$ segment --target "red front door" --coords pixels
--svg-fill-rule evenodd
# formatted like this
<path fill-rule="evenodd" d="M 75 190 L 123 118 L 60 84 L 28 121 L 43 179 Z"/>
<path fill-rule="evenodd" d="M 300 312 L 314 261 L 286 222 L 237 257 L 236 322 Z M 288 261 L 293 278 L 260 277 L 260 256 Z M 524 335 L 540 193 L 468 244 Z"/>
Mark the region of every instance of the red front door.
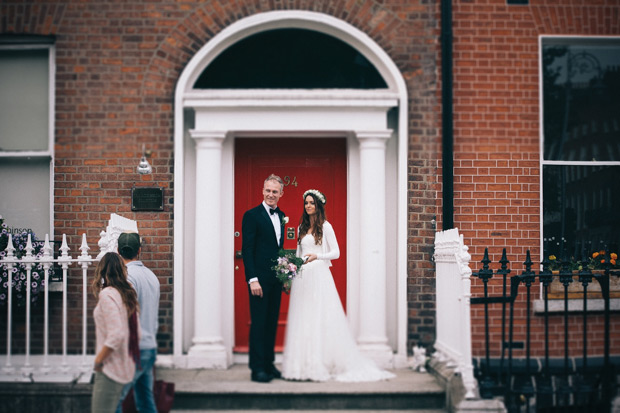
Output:
<path fill-rule="evenodd" d="M 299 139 L 293 138 L 256 139 L 237 138 L 235 150 L 235 231 L 239 233 L 235 238 L 235 251 L 241 251 L 242 244 L 241 225 L 244 212 L 262 202 L 262 191 L 264 180 L 272 173 L 280 176 L 285 182 L 284 196 L 280 200 L 278 206 L 290 218 L 284 232 L 284 248 L 295 250 L 297 245 L 297 229 L 303 208 L 303 193 L 309 189 L 318 189 L 326 195 L 326 216 L 334 227 L 341 253 L 340 259 L 333 261 L 332 273 L 344 307 L 346 303 L 346 213 L 347 206 L 346 169 L 346 140 L 342 138 Z M 248 290 L 245 280 L 243 262 L 236 253 L 235 264 L 235 352 L 248 352 L 250 318 Z M 283 343 L 288 310 L 289 296 L 283 293 L 276 344 L 276 350 L 281 351 Z"/>

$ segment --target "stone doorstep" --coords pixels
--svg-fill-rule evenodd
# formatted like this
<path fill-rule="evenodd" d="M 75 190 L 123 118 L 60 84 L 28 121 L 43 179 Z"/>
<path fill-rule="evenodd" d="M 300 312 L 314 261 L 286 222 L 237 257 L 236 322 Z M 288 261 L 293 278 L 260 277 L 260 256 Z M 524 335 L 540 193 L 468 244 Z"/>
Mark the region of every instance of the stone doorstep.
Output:
<path fill-rule="evenodd" d="M 266 393 L 275 395 L 280 393 L 295 394 L 414 394 L 444 394 L 445 392 L 443 388 L 432 374 L 415 372 L 410 369 L 403 369 L 391 370 L 397 377 L 390 380 L 366 383 L 312 382 L 305 382 L 281 380 L 274 380 L 269 383 L 258 383 L 250 381 L 250 371 L 247 365 L 234 365 L 227 370 L 179 369 L 157 368 L 157 379 L 161 379 L 175 383 L 175 391 L 179 393 L 237 393 L 241 394 Z"/>
<path fill-rule="evenodd" d="M 175 383 L 175 411 L 201 411 L 217 409 L 222 411 L 263 410 L 274 410 L 283 411 L 300 410 L 343 411 L 361 409 L 366 411 L 370 409 L 395 411 L 402 409 L 414 409 L 442 412 L 445 405 L 445 392 L 433 375 L 426 373 L 418 373 L 408 369 L 392 370 L 398 377 L 386 381 L 366 383 L 312 382 L 300 382 L 281 380 L 274 380 L 269 383 L 258 383 L 250 381 L 250 371 L 247 365 L 235 365 L 227 370 L 183 370 L 158 368 L 157 378 Z"/>
<path fill-rule="evenodd" d="M 443 409 L 418 409 L 414 410 L 410 409 L 401 409 L 397 410 L 391 409 L 383 409 L 379 410 L 371 409 L 340 409 L 335 411 L 338 413 L 412 413 L 410 412 L 419 413 L 447 413 L 447 410 Z M 172 409 L 170 413 L 232 413 L 232 410 L 216 410 L 210 409 L 206 410 L 190 410 L 182 409 L 184 410 Z M 324 409 L 318 410 L 297 409 L 293 410 L 283 409 L 285 410 L 279 410 L 278 413 L 284 413 L 293 411 L 303 413 L 323 413 L 330 412 Z M 262 411 L 267 411 L 271 412 L 275 410 L 271 409 L 266 409 L 264 410 L 234 410 L 234 413 L 254 413 Z M 477 413 L 476 411 L 471 413 Z"/>
<path fill-rule="evenodd" d="M 156 378 L 175 383 L 175 411 L 180 412 L 221 410 L 225 411 L 260 410 L 276 410 L 280 411 L 303 410 L 338 411 L 343 412 L 361 410 L 393 411 L 404 410 L 443 412 L 446 398 L 444 389 L 432 374 L 415 372 L 409 369 L 393 370 L 397 377 L 386 381 L 366 383 L 310 382 L 299 382 L 275 380 L 270 383 L 258 383 L 250 381 L 250 369 L 245 365 L 234 365 L 227 370 L 198 370 L 174 369 L 157 367 Z M 18 411 L 38 413 L 42 411 L 78 411 L 89 406 L 92 384 L 48 383 L 3 383 L 0 396 L 6 403 L 0 407 L 0 412 Z"/>

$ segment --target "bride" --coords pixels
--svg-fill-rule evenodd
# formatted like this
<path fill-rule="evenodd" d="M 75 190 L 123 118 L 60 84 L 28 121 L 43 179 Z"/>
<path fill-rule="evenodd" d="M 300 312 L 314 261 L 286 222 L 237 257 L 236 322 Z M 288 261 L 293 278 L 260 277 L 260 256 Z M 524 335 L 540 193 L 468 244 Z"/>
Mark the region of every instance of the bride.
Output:
<path fill-rule="evenodd" d="M 391 373 L 379 369 L 372 361 L 361 354 L 351 333 L 330 270 L 331 260 L 339 258 L 340 252 L 332 225 L 326 221 L 324 206 L 326 202 L 325 196 L 319 190 L 311 189 L 304 193 L 304 211 L 300 222 L 297 255 L 306 259 L 301 275 L 293 280 L 291 291 L 282 367 L 282 375 L 285 379 L 296 380 L 324 381 L 331 380 L 347 382 L 377 381 L 396 377 Z"/>

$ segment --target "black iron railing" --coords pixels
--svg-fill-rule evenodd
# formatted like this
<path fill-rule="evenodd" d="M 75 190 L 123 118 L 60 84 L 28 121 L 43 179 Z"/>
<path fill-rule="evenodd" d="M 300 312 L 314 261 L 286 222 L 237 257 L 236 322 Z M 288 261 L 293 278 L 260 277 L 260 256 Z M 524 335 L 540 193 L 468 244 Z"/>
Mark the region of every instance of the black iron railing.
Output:
<path fill-rule="evenodd" d="M 476 366 L 476 373 L 482 398 L 502 397 L 509 412 L 565 412 L 596 408 L 601 412 L 609 412 L 617 387 L 614 363 L 610 361 L 610 276 L 620 277 L 620 271 L 610 270 L 609 266 L 601 272 L 593 273 L 584 262 L 580 271 L 572 272 L 566 264 L 558 271 L 549 271 L 550 263 L 546 260 L 542 262 L 543 271 L 534 271 L 529 249 L 524 264 L 525 269 L 519 274 L 508 277 L 511 272 L 504 248 L 499 269 L 493 272 L 487 249 L 485 251 L 482 269 L 472 275 L 483 282 L 484 296 L 471 299 L 471 305 L 484 305 L 485 335 L 485 355 Z M 589 332 L 593 312 L 588 311 L 588 287 L 595 281 L 600 285 L 604 308 L 604 355 L 595 357 L 588 355 L 588 347 L 593 337 Z M 549 289 L 554 280 L 558 280 L 563 288 L 563 309 L 561 313 L 563 328 L 563 353 L 560 358 L 550 356 L 550 317 L 559 317 L 558 312 L 551 313 L 549 309 Z M 570 357 L 569 330 L 580 326 L 570 325 L 568 285 L 578 281 L 583 286 L 581 334 L 583 351 L 581 357 Z M 532 357 L 532 293 L 538 293 L 541 286 L 544 309 L 542 313 L 544 329 L 544 355 L 542 359 Z M 501 303 L 501 337 L 499 361 L 490 357 L 492 347 L 490 330 L 491 326 L 490 307 Z M 525 306 L 525 329 L 524 342 L 515 342 L 515 304 Z M 495 276 L 502 276 L 502 296 L 492 296 L 489 292 L 489 281 Z M 524 350 L 524 356 L 518 358 L 513 355 L 516 349 Z M 525 287 L 525 298 L 517 300 L 523 293 L 521 286 Z"/>

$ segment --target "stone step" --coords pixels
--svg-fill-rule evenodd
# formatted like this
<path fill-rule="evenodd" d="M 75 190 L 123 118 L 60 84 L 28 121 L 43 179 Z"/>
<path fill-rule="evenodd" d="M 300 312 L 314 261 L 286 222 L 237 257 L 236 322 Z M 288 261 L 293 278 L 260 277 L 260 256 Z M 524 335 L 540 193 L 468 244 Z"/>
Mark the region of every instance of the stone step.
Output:
<path fill-rule="evenodd" d="M 414 410 L 410 409 L 406 410 L 394 410 L 390 409 L 384 410 L 365 410 L 337 410 L 337 413 L 409 413 L 413 412 L 418 413 L 447 413 L 448 411 L 444 409 L 434 409 Z M 231 413 L 231 410 L 178 410 L 174 409 L 169 413 Z M 280 410 L 280 412 L 289 412 L 312 413 L 324 413 L 328 410 L 310 410 L 289 409 L 285 410 Z M 264 410 L 234 410 L 235 413 L 249 413 L 275 411 L 271 409 Z"/>
<path fill-rule="evenodd" d="M 431 374 L 414 372 L 409 369 L 393 370 L 397 377 L 387 381 L 366 383 L 310 382 L 297 382 L 281 380 L 275 380 L 269 383 L 255 383 L 250 380 L 250 371 L 246 365 L 235 365 L 227 370 L 182 370 L 158 368 L 157 377 L 175 383 L 175 396 L 174 411 L 178 413 L 213 411 L 239 412 L 246 411 L 302 411 L 308 413 L 314 411 L 327 411 L 350 412 L 362 410 L 366 413 L 374 411 L 381 412 L 391 411 L 445 412 L 445 391 Z"/>

